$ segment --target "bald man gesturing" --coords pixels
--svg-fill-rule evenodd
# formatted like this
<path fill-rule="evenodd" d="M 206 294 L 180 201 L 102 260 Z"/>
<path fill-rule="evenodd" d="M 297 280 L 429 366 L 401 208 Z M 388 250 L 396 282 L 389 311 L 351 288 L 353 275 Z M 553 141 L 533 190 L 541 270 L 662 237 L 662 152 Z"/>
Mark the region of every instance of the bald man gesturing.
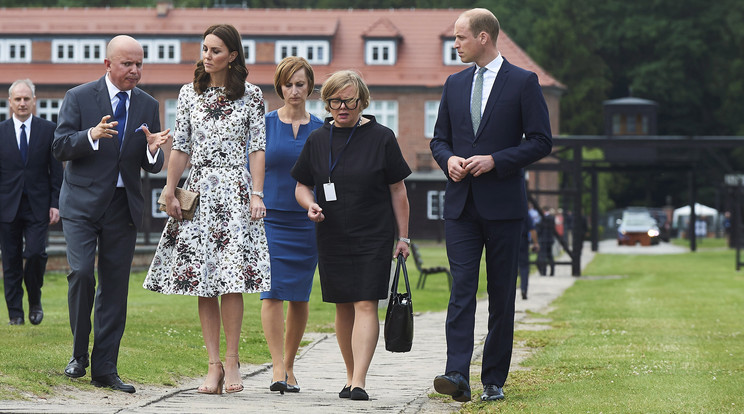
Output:
<path fill-rule="evenodd" d="M 152 173 L 160 171 L 164 161 L 160 146 L 170 138 L 169 130 L 153 133 L 160 130 L 159 105 L 156 100 L 136 86 L 141 76 L 144 56 L 142 46 L 132 37 L 120 35 L 113 38 L 107 46 L 104 62 L 107 73 L 98 80 L 78 86 L 68 91 L 61 106 L 53 146 L 54 157 L 66 164 L 59 202 L 70 270 L 68 277 L 68 297 L 70 324 L 73 336 L 73 355 L 64 372 L 68 377 L 77 378 L 85 375 L 87 366 L 91 365 L 91 384 L 131 393 L 136 389 L 119 378 L 117 367 L 119 348 L 126 321 L 128 283 L 137 232 L 142 222 L 144 199 L 141 191 L 140 168 Z M 90 357 L 88 352 L 91 327 L 91 311 L 95 305 L 95 315 L 93 324 L 94 342 Z M 98 281 L 97 288 L 94 274 L 96 249 L 98 249 Z"/>

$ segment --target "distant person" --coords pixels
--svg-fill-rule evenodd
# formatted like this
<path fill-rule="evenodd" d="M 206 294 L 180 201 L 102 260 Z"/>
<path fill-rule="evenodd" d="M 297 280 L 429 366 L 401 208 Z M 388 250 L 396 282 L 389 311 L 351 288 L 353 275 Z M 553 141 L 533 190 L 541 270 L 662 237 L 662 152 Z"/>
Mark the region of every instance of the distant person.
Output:
<path fill-rule="evenodd" d="M 550 268 L 550 276 L 554 276 L 555 268 L 555 262 L 553 254 L 553 246 L 555 242 L 555 228 L 554 209 L 543 208 L 546 213 L 536 227 L 536 230 L 539 244 L 539 248 L 537 262 L 538 269 L 541 276 L 546 276 L 548 265 Z"/>
<path fill-rule="evenodd" d="M 247 71 L 240 34 L 233 26 L 226 24 L 209 26 L 203 35 L 202 59 L 197 62 L 193 81 L 182 86 L 179 93 L 173 145 L 169 160 L 165 195 L 168 218 L 144 284 L 145 288 L 159 293 L 197 296 L 199 317 L 208 360 L 207 378 L 196 391 L 205 394 L 222 394 L 239 392 L 244 389 L 240 372 L 239 349 L 244 309 L 243 293 L 267 292 L 271 283 L 269 255 L 263 220 L 267 213 L 263 202 L 265 138 L 264 101 L 260 88 L 247 82 Z M 189 161 L 192 166 L 186 188 L 200 194 L 198 207 L 192 220 L 183 220 L 181 207 L 174 191 Z M 225 333 L 225 365 L 220 358 L 221 327 Z M 250 173 L 245 164 L 246 152 L 250 161 Z"/>
<path fill-rule="evenodd" d="M 263 329 L 272 358 L 273 379 L 269 389 L 281 392 L 300 392 L 300 387 L 294 374 L 294 361 L 307 324 L 309 309 L 309 299 L 318 258 L 314 224 L 308 217 L 307 212 L 297 202 L 295 196 L 296 182 L 289 173 L 296 161 L 310 133 L 323 125 L 323 121 L 306 111 L 306 100 L 314 91 L 314 71 L 304 58 L 291 56 L 283 59 L 276 68 L 274 79 L 275 92 L 285 102 L 281 108 L 266 114 L 266 176 L 264 182 L 265 203 L 268 213 L 264 220 L 271 262 L 271 290 L 260 294 L 262 300 L 261 315 Z M 283 305 L 284 301 L 288 301 L 286 324 Z"/>
<path fill-rule="evenodd" d="M 408 235 L 409 206 L 404 178 L 412 173 L 403 157 L 394 133 L 370 115 L 361 116 L 370 103 L 369 89 L 357 72 L 342 70 L 331 75 L 322 85 L 321 98 L 333 119 L 327 119 L 323 126 L 311 133 L 291 173 L 297 181 L 296 196 L 298 203 L 307 210 L 307 215 L 316 224 L 319 259 L 319 271 L 323 300 L 336 305 L 335 331 L 346 369 L 346 383 L 339 394 L 340 399 L 369 400 L 365 387 L 367 375 L 379 336 L 378 301 L 388 296 L 390 275 L 391 255 L 408 257 L 410 242 Z M 399 237 L 394 244 L 396 231 Z"/>
<path fill-rule="evenodd" d="M 141 44 L 132 37 L 119 34 L 108 43 L 105 60 L 106 75 L 98 80 L 75 87 L 67 92 L 60 109 L 53 147 L 55 158 L 66 163 L 60 195 L 60 212 L 67 249 L 67 259 L 71 270 L 68 276 L 68 302 L 73 341 L 73 354 L 64 374 L 75 379 L 84 376 L 90 360 L 92 384 L 134 394 L 135 388 L 120 379 L 117 367 L 120 342 L 125 329 L 130 269 L 134 253 L 137 231 L 141 227 L 144 204 L 141 186 L 140 169 L 153 173 L 160 171 L 165 159 L 159 147 L 170 138 L 169 130 L 153 133 L 160 130 L 159 105 L 156 100 L 136 86 L 141 77 L 144 54 Z M 89 358 L 88 350 L 91 327 L 91 311 L 95 308 L 93 348 Z M 98 281 L 96 289 L 95 269 L 96 250 L 98 254 Z"/>
<path fill-rule="evenodd" d="M 530 252 L 537 252 L 539 255 L 539 245 L 534 223 L 528 213 L 523 221 L 522 232 L 520 239 L 519 256 L 518 263 L 521 295 L 523 300 L 527 299 L 528 286 L 529 282 L 530 264 Z"/>
<path fill-rule="evenodd" d="M 46 246 L 48 227 L 59 221 L 59 195 L 62 178 L 62 164 L 54 158 L 51 151 L 55 127 L 54 123 L 32 115 L 35 108 L 35 85 L 28 79 L 14 81 L 9 90 L 9 102 L 13 117 L 0 123 L 0 209 L 0 247 L 2 254 L 4 290 L 10 325 L 24 325 L 23 296 L 25 283 L 29 308 L 29 321 L 35 325 L 41 324 L 44 315 L 41 300 L 41 289 L 43 285 L 47 259 Z"/>
<path fill-rule="evenodd" d="M 706 222 L 704 217 L 700 216 L 698 216 L 695 222 L 695 235 L 698 240 L 702 243 L 703 239 L 707 237 L 707 222 Z"/>
<path fill-rule="evenodd" d="M 497 47 L 499 23 L 493 13 L 485 9 L 471 9 L 461 14 L 454 25 L 454 46 L 463 63 L 475 63 L 470 67 L 450 76 L 444 86 L 433 137 L 430 146 L 435 160 L 447 177 L 444 213 L 447 250 L 453 280 L 446 321 L 447 355 L 445 374 L 434 378 L 435 390 L 461 402 L 471 401 L 469 378 L 474 341 L 475 310 L 481 258 L 485 249 L 489 307 L 488 334 L 484 347 L 481 376 L 484 389 L 481 399 L 487 401 L 504 399 L 503 388 L 507 378 L 512 351 L 519 242 L 522 231 L 522 224 L 527 208 L 523 168 L 549 154 L 552 148 L 549 114 L 536 74 L 510 64 L 500 53 Z"/>

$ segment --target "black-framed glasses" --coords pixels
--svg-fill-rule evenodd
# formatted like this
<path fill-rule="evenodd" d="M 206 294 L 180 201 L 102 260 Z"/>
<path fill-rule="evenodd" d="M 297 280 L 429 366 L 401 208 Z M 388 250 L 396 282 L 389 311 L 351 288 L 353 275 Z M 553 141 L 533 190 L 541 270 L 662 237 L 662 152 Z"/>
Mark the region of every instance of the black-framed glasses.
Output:
<path fill-rule="evenodd" d="M 331 98 L 326 101 L 331 109 L 336 110 L 340 109 L 342 102 L 348 110 L 352 110 L 356 109 L 358 105 L 359 98 L 351 98 L 347 99 Z"/>

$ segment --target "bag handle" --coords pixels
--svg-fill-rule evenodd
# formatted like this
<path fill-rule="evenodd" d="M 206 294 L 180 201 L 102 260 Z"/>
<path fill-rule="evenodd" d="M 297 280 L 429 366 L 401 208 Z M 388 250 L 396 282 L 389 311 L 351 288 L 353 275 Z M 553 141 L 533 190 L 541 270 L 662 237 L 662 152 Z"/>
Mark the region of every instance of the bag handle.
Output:
<path fill-rule="evenodd" d="M 400 253 L 397 258 L 396 270 L 395 270 L 393 282 L 391 286 L 391 294 L 397 293 L 398 287 L 399 277 L 402 269 L 406 286 L 406 293 L 410 294 L 411 293 L 406 265 L 405 264 L 405 259 L 402 253 Z"/>

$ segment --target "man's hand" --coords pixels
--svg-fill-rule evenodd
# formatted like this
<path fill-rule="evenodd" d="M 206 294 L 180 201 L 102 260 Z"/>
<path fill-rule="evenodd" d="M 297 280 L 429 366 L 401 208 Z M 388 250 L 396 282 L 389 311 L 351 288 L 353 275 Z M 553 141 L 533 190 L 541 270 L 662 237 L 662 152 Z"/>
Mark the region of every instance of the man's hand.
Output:
<path fill-rule="evenodd" d="M 50 225 L 54 225 L 55 224 L 60 220 L 59 209 L 52 207 L 49 209 L 49 213 Z"/>
<path fill-rule="evenodd" d="M 492 156 L 488 155 L 477 155 L 471 157 L 464 161 L 465 169 L 475 177 L 477 177 L 490 171 L 495 167 L 495 164 Z"/>
<path fill-rule="evenodd" d="M 169 139 L 173 137 L 169 134 L 170 128 L 167 129 L 158 133 L 151 133 L 146 125 L 140 127 L 145 134 L 147 139 L 148 144 L 148 148 L 151 154 L 154 155 L 160 146 L 164 143 Z"/>
<path fill-rule="evenodd" d="M 466 167 L 466 161 L 464 158 L 457 156 L 452 156 L 447 160 L 448 173 L 449 177 L 455 182 L 459 182 L 468 174 L 468 170 Z"/>
<path fill-rule="evenodd" d="M 95 141 L 102 138 L 112 138 L 113 136 L 118 135 L 118 131 L 116 129 L 117 124 L 118 126 L 118 121 L 108 122 L 111 117 L 110 115 L 106 115 L 102 117 L 102 118 L 98 125 L 97 125 L 91 129 L 90 134 L 92 140 Z"/>

